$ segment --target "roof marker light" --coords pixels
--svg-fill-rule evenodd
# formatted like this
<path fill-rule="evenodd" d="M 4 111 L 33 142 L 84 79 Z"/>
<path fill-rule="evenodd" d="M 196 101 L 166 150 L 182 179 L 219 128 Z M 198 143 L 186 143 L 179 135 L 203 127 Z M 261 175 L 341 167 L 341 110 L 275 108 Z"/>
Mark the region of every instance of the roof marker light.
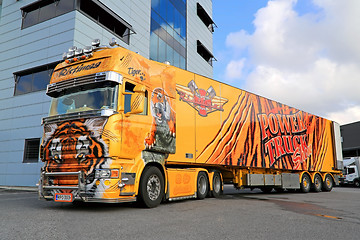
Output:
<path fill-rule="evenodd" d="M 92 42 L 92 46 L 95 47 L 95 48 L 100 46 L 100 39 L 94 39 Z"/>

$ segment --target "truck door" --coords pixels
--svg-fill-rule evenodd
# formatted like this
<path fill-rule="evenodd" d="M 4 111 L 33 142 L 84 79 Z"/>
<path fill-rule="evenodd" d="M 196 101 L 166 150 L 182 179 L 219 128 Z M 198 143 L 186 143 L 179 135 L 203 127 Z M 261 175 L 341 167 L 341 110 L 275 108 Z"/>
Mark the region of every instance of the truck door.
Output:
<path fill-rule="evenodd" d="M 355 178 L 359 177 L 358 176 L 358 174 L 356 170 L 355 166 L 348 166 L 347 169 L 347 174 L 346 178 L 349 182 L 353 182 Z"/>

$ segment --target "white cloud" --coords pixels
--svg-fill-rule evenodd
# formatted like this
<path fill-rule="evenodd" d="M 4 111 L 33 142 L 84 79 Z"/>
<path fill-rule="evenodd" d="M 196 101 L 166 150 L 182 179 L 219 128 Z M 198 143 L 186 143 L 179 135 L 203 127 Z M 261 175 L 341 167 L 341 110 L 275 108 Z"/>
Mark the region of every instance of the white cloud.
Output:
<path fill-rule="evenodd" d="M 359 42 L 360 36 L 360 15 L 357 11 L 360 7 L 360 0 L 314 0 L 314 4 L 321 10 L 316 13 L 309 13 L 300 16 L 294 9 L 297 0 L 274 0 L 268 2 L 267 6 L 256 13 L 254 22 L 255 30 L 253 34 L 249 34 L 244 31 L 229 34 L 226 42 L 228 47 L 234 50 L 234 58 L 229 63 L 227 69 L 236 70 L 235 63 L 242 63 L 242 71 L 244 66 L 244 62 L 253 64 L 251 72 L 245 76 L 245 89 L 258 94 L 324 117 L 337 121 L 342 124 L 360 120 L 360 46 Z M 245 48 L 248 52 L 248 59 L 237 60 L 237 56 L 244 53 Z M 241 73 L 232 72 L 232 76 L 241 77 Z"/>
<path fill-rule="evenodd" d="M 244 65 L 245 60 L 243 57 L 243 59 L 236 61 L 234 60 L 229 62 L 226 68 L 226 72 L 225 75 L 226 79 L 231 80 L 241 79 L 242 73 L 242 72 Z"/>

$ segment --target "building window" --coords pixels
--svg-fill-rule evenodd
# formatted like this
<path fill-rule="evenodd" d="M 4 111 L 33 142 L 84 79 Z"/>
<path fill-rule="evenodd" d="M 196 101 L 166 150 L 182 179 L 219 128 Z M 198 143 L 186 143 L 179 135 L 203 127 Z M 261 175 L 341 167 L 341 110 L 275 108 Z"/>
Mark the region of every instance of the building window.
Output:
<path fill-rule="evenodd" d="M 198 40 L 197 41 L 197 53 L 206 61 L 212 66 L 213 59 L 214 60 L 216 60 L 210 51 Z"/>
<path fill-rule="evenodd" d="M 37 1 L 22 8 L 22 29 L 29 27 L 53 18 L 72 11 L 78 10 L 91 19 L 97 23 L 115 34 L 123 41 L 129 45 L 129 37 L 131 33 L 135 33 L 131 25 L 124 20 L 100 2 L 96 0 L 40 0 L 42 1 Z"/>
<path fill-rule="evenodd" d="M 169 61 L 171 65 L 185 69 L 186 69 L 186 0 L 151 0 L 151 19 L 150 52 L 150 59 L 161 62 Z"/>
<path fill-rule="evenodd" d="M 15 87 L 14 94 L 15 96 L 38 91 L 45 90 L 50 81 L 51 76 L 55 67 L 59 62 L 55 62 L 53 63 L 37 67 L 22 71 L 14 73 L 15 83 Z"/>
<path fill-rule="evenodd" d="M 214 26 L 216 26 L 216 25 L 211 18 L 207 13 L 203 7 L 198 3 L 197 4 L 197 14 L 198 16 L 205 25 L 209 30 L 209 31 L 214 32 Z"/>
<path fill-rule="evenodd" d="M 39 156 L 40 142 L 40 138 L 35 138 L 31 139 L 25 139 L 25 146 L 24 150 L 23 163 L 34 163 L 38 162 Z"/>
<path fill-rule="evenodd" d="M 41 1 L 37 1 L 22 8 L 21 7 L 22 13 L 22 29 L 26 28 L 45 21 L 72 11 L 75 9 L 75 0 L 43 0 Z"/>
<path fill-rule="evenodd" d="M 101 25 L 117 35 L 121 40 L 128 44 L 130 40 L 130 34 L 135 33 L 135 32 L 132 28 L 132 26 L 119 16 L 112 11 L 99 1 L 91 0 L 79 0 L 79 10 L 91 19 L 100 25 Z"/>

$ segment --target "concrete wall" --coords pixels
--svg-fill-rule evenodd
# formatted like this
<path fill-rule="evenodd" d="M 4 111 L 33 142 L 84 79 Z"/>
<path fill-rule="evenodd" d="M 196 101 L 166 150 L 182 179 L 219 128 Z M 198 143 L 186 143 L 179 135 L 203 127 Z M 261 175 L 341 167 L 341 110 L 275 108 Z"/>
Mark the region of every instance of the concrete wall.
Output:
<path fill-rule="evenodd" d="M 213 76 L 213 67 L 206 61 L 197 53 L 197 39 L 211 52 L 213 52 L 213 38 L 212 34 L 198 16 L 197 13 L 197 2 L 199 2 L 208 14 L 212 17 L 212 0 L 187 0 L 188 3 L 187 8 L 187 59 L 187 70 L 212 78 Z"/>

